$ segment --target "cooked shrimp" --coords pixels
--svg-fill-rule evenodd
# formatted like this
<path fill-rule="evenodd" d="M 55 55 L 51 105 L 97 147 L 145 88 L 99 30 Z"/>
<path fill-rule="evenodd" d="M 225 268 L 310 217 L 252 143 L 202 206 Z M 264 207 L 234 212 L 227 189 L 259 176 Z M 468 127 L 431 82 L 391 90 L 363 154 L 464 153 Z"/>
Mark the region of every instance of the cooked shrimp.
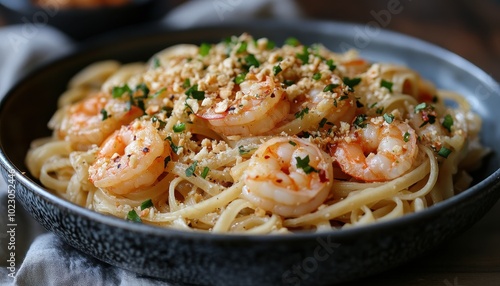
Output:
<path fill-rule="evenodd" d="M 171 155 L 171 150 L 169 144 L 165 142 L 157 130 L 150 121 L 141 121 L 137 120 L 126 126 L 122 126 L 122 128 L 114 132 L 103 144 L 100 148 L 95 161 L 89 168 L 89 179 L 95 186 L 106 190 L 115 194 L 123 195 L 134 191 L 139 188 L 153 185 L 157 179 L 163 172 L 165 168 L 165 159 Z"/>
<path fill-rule="evenodd" d="M 136 118 L 143 114 L 142 110 L 135 106 L 129 106 L 127 101 L 111 98 L 107 93 L 96 93 L 68 107 L 65 112 L 60 123 L 55 126 L 57 136 L 72 143 L 76 149 L 85 149 L 94 144 L 100 145 L 110 134 L 121 126 L 129 123 Z"/>
<path fill-rule="evenodd" d="M 357 179 L 370 182 L 377 181 L 387 181 L 398 177 L 410 170 L 416 158 L 418 152 L 416 131 L 406 123 L 395 119 L 392 123 L 388 123 L 381 117 L 371 119 L 362 129 L 354 125 L 349 134 L 344 140 L 339 142 L 334 150 L 334 158 L 339 164 L 341 168 L 344 172 Z"/>
<path fill-rule="evenodd" d="M 310 111 L 313 110 L 317 110 L 323 114 L 325 114 L 324 118 L 329 122 L 338 125 L 342 122 L 351 122 L 355 115 L 356 109 L 355 99 L 352 93 L 348 91 L 346 86 L 341 84 L 342 81 L 336 75 L 332 75 L 329 79 L 316 82 L 314 86 L 308 92 L 306 102 L 302 103 L 302 107 L 308 107 Z M 326 87 L 332 86 L 331 90 Z"/>
<path fill-rule="evenodd" d="M 243 189 L 244 197 L 262 209 L 287 217 L 296 217 L 314 211 L 324 202 L 328 195 L 333 181 L 333 169 L 330 156 L 319 149 L 313 144 L 303 139 L 292 137 L 280 137 L 271 139 L 260 146 L 252 156 L 249 166 L 243 176 L 245 185 Z"/>
<path fill-rule="evenodd" d="M 290 109 L 290 105 L 286 98 L 285 94 L 279 83 L 274 80 L 271 76 L 266 76 L 264 81 L 258 81 L 253 74 L 250 74 L 245 81 L 240 84 L 241 91 L 227 99 L 218 98 L 214 104 L 207 108 L 201 108 L 197 115 L 207 121 L 211 129 L 221 134 L 228 136 L 233 135 L 252 136 L 264 134 L 275 127 L 277 123 L 284 119 L 287 115 Z"/>

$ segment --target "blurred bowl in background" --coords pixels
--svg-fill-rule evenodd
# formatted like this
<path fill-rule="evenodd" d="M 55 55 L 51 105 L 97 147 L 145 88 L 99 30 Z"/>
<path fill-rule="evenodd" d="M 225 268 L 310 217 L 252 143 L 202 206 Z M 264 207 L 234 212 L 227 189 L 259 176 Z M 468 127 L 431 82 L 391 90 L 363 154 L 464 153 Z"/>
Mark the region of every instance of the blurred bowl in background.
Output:
<path fill-rule="evenodd" d="M 142 23 L 153 22 L 161 18 L 179 1 L 163 0 L 135 0 L 121 1 L 125 4 L 115 5 L 104 5 L 88 6 L 79 8 L 68 5 L 68 0 L 41 1 L 27 0 L 0 0 L 0 14 L 7 24 L 50 25 L 60 30 L 75 40 L 79 41 L 105 32 L 109 32 L 116 29 Z M 36 3 L 43 4 L 38 6 Z"/>

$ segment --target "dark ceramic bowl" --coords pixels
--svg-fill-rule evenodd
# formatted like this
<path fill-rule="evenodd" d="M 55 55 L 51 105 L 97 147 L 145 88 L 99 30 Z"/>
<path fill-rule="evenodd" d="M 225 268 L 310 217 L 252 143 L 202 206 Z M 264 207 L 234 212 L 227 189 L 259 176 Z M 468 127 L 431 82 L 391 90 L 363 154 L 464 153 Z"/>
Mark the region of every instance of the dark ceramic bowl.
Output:
<path fill-rule="evenodd" d="M 7 22 L 9 24 L 42 25 L 50 25 L 60 30 L 75 40 L 81 40 L 120 28 L 143 23 L 154 21 L 165 15 L 167 11 L 171 9 L 173 5 L 171 0 L 131 0 L 129 4 L 112 7 L 82 8 L 64 8 L 55 5 L 53 6 L 40 7 L 32 4 L 32 0 L 0 0 L 0 12 Z M 37 28 L 29 27 L 27 33 Z"/>
<path fill-rule="evenodd" d="M 177 31 L 172 31 L 159 27 L 149 27 L 126 33 L 92 44 L 73 54 L 41 68 L 25 78 L 10 91 L 0 104 L 0 160 L 4 177 L 8 178 L 9 169 L 15 174 L 16 197 L 31 215 L 46 228 L 61 237 L 70 245 L 107 263 L 142 274 L 167 280 L 198 284 L 223 285 L 318 285 L 339 283 L 388 270 L 439 246 L 471 226 L 487 212 L 500 196 L 500 125 L 497 120 L 500 103 L 500 91 L 497 83 L 485 73 L 467 61 L 447 51 L 419 40 L 391 32 L 378 30 L 376 35 L 360 35 L 358 31 L 365 31 L 363 26 L 326 22 L 257 22 L 250 25 L 238 24 Z M 265 36 L 281 44 L 290 35 L 308 44 L 320 42 L 337 52 L 349 47 L 360 48 L 362 56 L 372 60 L 389 61 L 408 65 L 436 83 L 441 88 L 452 89 L 464 94 L 484 120 L 484 129 L 481 136 L 482 142 L 492 149 L 492 154 L 485 161 L 480 171 L 476 173 L 474 185 L 462 193 L 429 209 L 397 219 L 368 226 L 318 234 L 300 233 L 292 235 L 250 236 L 186 232 L 134 223 L 90 211 L 57 197 L 28 175 L 24 160 L 30 141 L 49 134 L 46 123 L 55 109 L 57 96 L 63 92 L 70 77 L 86 65 L 99 60 L 112 59 L 128 62 L 148 60 L 151 55 L 167 46 L 179 43 L 217 42 L 230 35 L 237 35 L 245 31 L 259 37 Z"/>

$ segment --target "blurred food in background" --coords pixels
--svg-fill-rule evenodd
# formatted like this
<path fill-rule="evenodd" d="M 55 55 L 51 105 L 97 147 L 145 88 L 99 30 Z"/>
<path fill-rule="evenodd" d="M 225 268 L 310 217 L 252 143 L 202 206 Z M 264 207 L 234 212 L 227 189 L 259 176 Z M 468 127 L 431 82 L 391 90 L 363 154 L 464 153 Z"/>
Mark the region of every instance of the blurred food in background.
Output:
<path fill-rule="evenodd" d="M 61 8 L 92 8 L 106 6 L 118 6 L 130 3 L 133 0 L 68 0 L 64 1 L 56 0 L 32 0 L 33 4 L 42 7 L 48 7 L 46 6 L 52 7 L 57 6 Z"/>

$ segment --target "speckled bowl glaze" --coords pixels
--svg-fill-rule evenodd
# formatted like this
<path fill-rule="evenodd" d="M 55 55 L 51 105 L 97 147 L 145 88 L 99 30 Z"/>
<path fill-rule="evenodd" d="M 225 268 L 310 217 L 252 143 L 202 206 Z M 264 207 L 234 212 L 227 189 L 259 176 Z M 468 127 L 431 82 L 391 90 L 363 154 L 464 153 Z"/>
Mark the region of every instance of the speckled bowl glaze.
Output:
<path fill-rule="evenodd" d="M 500 92 L 497 82 L 469 62 L 447 51 L 419 40 L 396 33 L 343 23 L 321 22 L 264 22 L 224 25 L 178 31 L 156 26 L 126 32 L 91 43 L 70 55 L 42 67 L 25 78 L 10 91 L 1 103 L 0 124 L 1 162 L 4 178 L 10 170 L 15 173 L 17 198 L 31 215 L 46 228 L 61 237 L 70 245 L 105 262 L 145 275 L 172 281 L 210 285 L 319 285 L 340 283 L 384 271 L 408 261 L 452 238 L 472 225 L 488 211 L 500 196 L 500 125 L 496 119 L 500 105 Z M 484 120 L 483 143 L 493 151 L 476 174 L 474 185 L 463 193 L 421 212 L 391 221 L 379 223 L 370 226 L 318 234 L 308 233 L 266 236 L 219 235 L 164 229 L 131 222 L 99 214 L 75 205 L 54 195 L 27 174 L 24 158 L 31 140 L 49 134 L 46 124 L 55 109 L 57 98 L 65 88 L 69 78 L 86 65 L 99 60 L 114 59 L 124 62 L 145 61 L 154 53 L 170 45 L 181 43 L 217 42 L 230 35 L 237 35 L 246 31 L 257 37 L 267 37 L 281 43 L 289 36 L 296 37 L 306 44 L 321 43 L 338 52 L 357 47 L 363 56 L 371 60 L 386 61 L 408 65 L 436 83 L 441 88 L 452 89 L 464 94 Z"/>

